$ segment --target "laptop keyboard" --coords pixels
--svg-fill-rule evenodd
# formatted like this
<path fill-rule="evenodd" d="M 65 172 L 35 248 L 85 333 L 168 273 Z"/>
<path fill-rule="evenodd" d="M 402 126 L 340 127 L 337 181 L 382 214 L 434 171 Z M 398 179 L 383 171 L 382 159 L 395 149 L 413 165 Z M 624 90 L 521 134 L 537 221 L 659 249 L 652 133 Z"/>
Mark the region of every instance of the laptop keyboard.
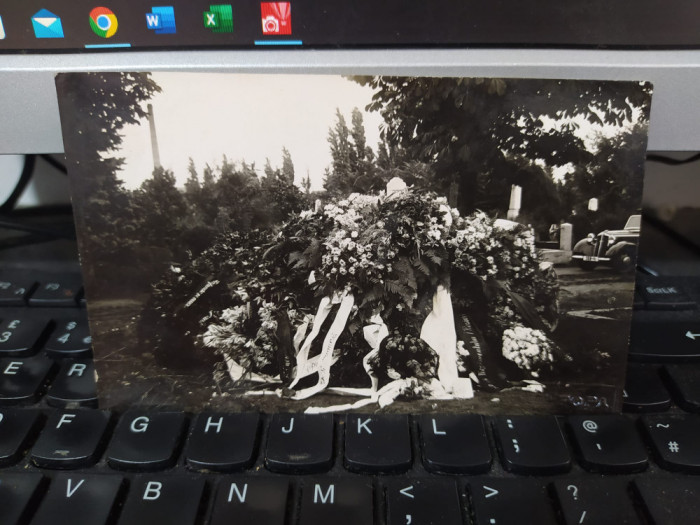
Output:
<path fill-rule="evenodd" d="M 522 416 L 359 414 L 336 415 L 187 413 L 167 407 L 130 409 L 121 413 L 98 410 L 90 341 L 79 275 L 0 273 L 0 524 L 273 524 L 286 525 L 563 524 L 697 524 L 700 513 L 700 372 L 699 280 L 640 276 L 635 297 L 635 313 L 623 414 L 567 416 Z"/>

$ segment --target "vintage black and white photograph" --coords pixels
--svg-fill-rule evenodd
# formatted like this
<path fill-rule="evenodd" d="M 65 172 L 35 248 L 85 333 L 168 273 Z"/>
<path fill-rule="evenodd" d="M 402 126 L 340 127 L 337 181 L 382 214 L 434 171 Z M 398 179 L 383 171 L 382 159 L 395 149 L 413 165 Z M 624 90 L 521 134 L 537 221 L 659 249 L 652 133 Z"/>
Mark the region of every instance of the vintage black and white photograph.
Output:
<path fill-rule="evenodd" d="M 643 82 L 477 78 L 197 73 L 70 73 L 56 77 L 85 285 L 101 407 L 141 404 L 200 409 L 317 412 L 349 410 L 411 412 L 541 413 L 602 412 L 621 409 L 632 305 L 651 85 Z"/>

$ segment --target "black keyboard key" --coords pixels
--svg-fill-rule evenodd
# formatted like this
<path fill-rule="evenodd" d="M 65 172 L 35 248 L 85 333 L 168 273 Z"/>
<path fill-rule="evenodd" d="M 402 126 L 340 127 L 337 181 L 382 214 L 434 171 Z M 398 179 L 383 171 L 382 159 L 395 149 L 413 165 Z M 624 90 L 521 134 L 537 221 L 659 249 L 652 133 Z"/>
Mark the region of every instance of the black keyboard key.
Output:
<path fill-rule="evenodd" d="M 643 504 L 643 507 L 651 525 L 681 525 L 697 523 L 700 515 L 700 479 L 687 477 L 671 479 L 638 479 L 634 481 L 634 486 Z"/>
<path fill-rule="evenodd" d="M 684 416 L 648 416 L 643 418 L 644 427 L 650 439 L 655 458 L 661 467 L 668 470 L 683 471 L 689 473 L 700 473 L 700 416 L 692 415 Z"/>
<path fill-rule="evenodd" d="M 650 310 L 682 310 L 693 309 L 698 306 L 695 302 L 682 287 L 677 284 L 666 279 L 640 275 L 637 285 L 637 289 L 644 299 L 646 308 Z"/>
<path fill-rule="evenodd" d="M 198 415 L 191 427 L 185 450 L 186 465 L 194 469 L 221 471 L 230 471 L 243 469 L 251 466 L 255 458 L 255 452 L 257 443 L 260 418 L 258 414 L 249 413 L 235 414 L 219 414 L 206 413 Z"/>
<path fill-rule="evenodd" d="M 210 525 L 228 525 L 234 523 L 238 525 L 285 525 L 289 500 L 289 483 L 286 479 L 278 478 L 242 478 L 226 477 L 219 481 L 211 518 Z"/>
<path fill-rule="evenodd" d="M 48 323 L 41 320 L 28 318 L 24 319 L 12 318 L 6 318 L 0 325 L 0 356 L 23 356 L 30 355 L 35 353 L 39 342 L 42 338 L 48 327 Z"/>
<path fill-rule="evenodd" d="M 366 472 L 399 472 L 406 471 L 412 465 L 412 455 L 408 416 L 399 414 L 366 416 L 365 415 L 346 415 L 345 428 L 345 465 L 350 470 Z"/>
<path fill-rule="evenodd" d="M 40 498 L 43 478 L 40 474 L 34 473 L 24 473 L 18 474 L 14 473 L 0 472 L 0 522 L 4 525 L 22 525 L 28 522 L 28 518 L 33 514 L 36 509 L 36 504 Z"/>
<path fill-rule="evenodd" d="M 117 469 L 134 470 L 156 470 L 171 467 L 175 463 L 186 421 L 183 412 L 148 412 L 133 410 L 122 415 L 116 428 L 106 454 L 110 466 Z"/>
<path fill-rule="evenodd" d="M 33 403 L 42 395 L 44 387 L 49 377 L 53 367 L 53 362 L 42 356 L 23 358 L 6 358 L 0 359 L 0 405 L 5 404 Z"/>
<path fill-rule="evenodd" d="M 423 462 L 427 469 L 434 472 L 459 473 L 481 473 L 490 470 L 492 459 L 491 451 L 486 433 L 483 417 L 478 415 L 423 415 L 420 419 L 420 431 Z"/>
<path fill-rule="evenodd" d="M 108 412 L 93 410 L 80 410 L 76 411 L 52 411 L 46 424 L 31 452 L 32 462 L 39 467 L 55 469 L 72 469 L 84 467 L 94 464 L 99 458 L 105 433 L 110 417 Z"/>
<path fill-rule="evenodd" d="M 28 296 L 34 288 L 36 284 L 34 280 L 23 278 L 9 278 L 4 276 L 0 278 L 0 306 L 22 306 L 26 305 L 26 301 Z"/>
<path fill-rule="evenodd" d="M 38 413 L 32 410 L 0 409 L 0 466 L 5 466 L 16 462 L 24 455 L 25 448 L 29 441 L 33 436 L 33 430 L 37 427 L 38 421 Z"/>
<path fill-rule="evenodd" d="M 65 357 L 71 357 L 75 358 L 84 357 L 91 357 L 92 353 L 91 349 L 92 341 L 89 330 L 88 321 L 84 319 L 74 319 L 59 321 L 45 345 L 45 351 L 49 356 L 58 358 Z"/>
<path fill-rule="evenodd" d="M 320 478 L 304 480 L 301 492 L 300 514 L 299 525 L 331 524 L 336 525 L 372 525 L 374 519 L 373 492 L 372 481 L 368 478 Z"/>
<path fill-rule="evenodd" d="M 495 419 L 494 424 L 501 453 L 503 466 L 506 470 L 517 473 L 530 474 L 552 474 L 566 472 L 571 468 L 571 462 L 569 452 L 557 419 L 553 416 L 515 416 L 511 417 L 499 417 Z"/>
<path fill-rule="evenodd" d="M 385 492 L 387 515 L 387 525 L 401 525 L 412 524 L 419 525 L 463 525 L 463 520 L 458 490 L 455 480 L 450 479 L 435 478 L 426 480 L 414 479 L 393 480 L 385 484 Z"/>
<path fill-rule="evenodd" d="M 555 481 L 553 484 L 556 496 L 566 525 L 591 524 L 641 525 L 632 500 L 628 492 L 628 481 L 614 478 L 587 480 L 572 479 Z"/>
<path fill-rule="evenodd" d="M 195 525 L 200 510 L 205 484 L 203 479 L 184 477 L 155 477 L 142 475 L 135 478 L 131 485 L 118 524 L 123 525 L 152 525 L 157 524 L 180 525 Z"/>
<path fill-rule="evenodd" d="M 97 396 L 94 365 L 91 360 L 80 360 L 68 359 L 62 361 L 59 370 L 47 392 L 46 399 L 48 404 L 59 407 L 97 407 Z"/>
<path fill-rule="evenodd" d="M 679 406 L 685 410 L 691 412 L 700 412 L 700 366 L 687 364 L 685 365 L 667 365 L 664 369 L 664 373 L 668 380 L 668 384 Z"/>
<path fill-rule="evenodd" d="M 585 469 L 599 472 L 628 473 L 642 471 L 647 468 L 648 462 L 646 450 L 632 420 L 620 415 L 594 415 L 590 416 L 569 416 L 568 422 L 574 436 L 580 462 Z"/>
<path fill-rule="evenodd" d="M 295 414 L 275 414 L 271 418 L 268 428 L 268 436 L 265 454 L 265 465 L 270 470 L 280 472 L 321 472 L 329 469 L 333 462 L 333 451 L 334 429 L 333 416 L 328 414 L 315 415 Z"/>
<path fill-rule="evenodd" d="M 664 385 L 658 370 L 655 366 L 643 365 L 631 365 L 628 366 L 625 387 L 623 393 L 623 410 L 629 412 L 663 412 L 669 409 L 671 405 L 671 397 L 668 391 Z"/>
<path fill-rule="evenodd" d="M 51 280 L 47 280 L 39 283 L 29 299 L 27 303 L 31 306 L 52 307 L 77 307 L 77 298 L 82 286 L 81 280 L 76 277 L 70 276 L 64 276 Z"/>
<path fill-rule="evenodd" d="M 700 361 L 700 322 L 645 322 L 633 320 L 630 338 L 629 356 L 631 360 L 653 362 L 686 361 Z"/>
<path fill-rule="evenodd" d="M 36 515 L 32 521 L 32 525 L 105 525 L 109 522 L 112 511 L 117 501 L 120 490 L 123 485 L 123 480 L 120 476 L 87 474 L 72 475 L 62 474 L 55 477 L 52 481 L 47 494 L 43 499 Z"/>
<path fill-rule="evenodd" d="M 475 521 L 475 525 L 520 525 L 524 523 L 542 525 L 556 525 L 555 513 L 550 502 L 546 487 L 542 482 L 528 479 L 503 479 L 484 478 L 469 480 L 469 488 Z"/>

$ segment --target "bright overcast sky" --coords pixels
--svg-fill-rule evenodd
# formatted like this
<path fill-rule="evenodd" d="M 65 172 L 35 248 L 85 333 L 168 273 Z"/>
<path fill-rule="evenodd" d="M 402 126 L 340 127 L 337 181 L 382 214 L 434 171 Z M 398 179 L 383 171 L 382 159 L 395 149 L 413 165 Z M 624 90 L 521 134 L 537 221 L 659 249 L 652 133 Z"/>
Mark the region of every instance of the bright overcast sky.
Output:
<path fill-rule="evenodd" d="M 376 152 L 381 118 L 378 114 L 365 112 L 364 108 L 370 101 L 372 90 L 339 76 L 313 75 L 266 75 L 179 73 L 155 73 L 151 76 L 163 90 L 152 99 L 162 166 L 174 172 L 179 186 L 188 178 L 188 158 L 192 156 L 201 178 L 204 164 L 219 165 L 224 154 L 231 161 L 253 163 L 261 174 L 268 157 L 273 167 L 281 167 L 282 147 L 288 148 L 294 164 L 297 185 L 309 172 L 313 189 L 321 189 L 324 170 L 331 162 L 327 131 L 335 124 L 335 111 L 338 107 L 351 127 L 351 110 L 356 107 L 363 112 L 367 143 Z M 128 126 L 123 129 L 124 142 L 118 155 L 127 158 L 120 176 L 128 189 L 136 188 L 151 175 L 153 164 L 148 122 L 144 120 L 141 125 Z"/>

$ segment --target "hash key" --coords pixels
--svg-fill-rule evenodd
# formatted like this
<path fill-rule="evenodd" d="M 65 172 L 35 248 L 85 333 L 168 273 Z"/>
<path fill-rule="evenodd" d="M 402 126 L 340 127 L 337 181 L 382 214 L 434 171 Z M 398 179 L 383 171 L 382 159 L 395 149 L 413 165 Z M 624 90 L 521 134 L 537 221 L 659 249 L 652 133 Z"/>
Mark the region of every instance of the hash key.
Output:
<path fill-rule="evenodd" d="M 24 356 L 33 354 L 39 341 L 47 330 L 48 326 L 46 322 L 36 319 L 23 319 L 9 318 L 0 323 L 0 356 Z"/>
<path fill-rule="evenodd" d="M 686 415 L 682 416 L 649 416 L 643 418 L 644 427 L 651 441 L 653 451 L 657 461 L 661 467 L 668 470 L 681 471 L 689 473 L 700 473 L 700 416 L 694 415 Z"/>
<path fill-rule="evenodd" d="M 553 416 L 512 416 L 510 417 L 499 417 L 495 419 L 494 423 L 503 465 L 506 470 L 516 473 L 545 475 L 566 472 L 571 468 L 571 461 L 567 446 L 557 419 Z"/>

